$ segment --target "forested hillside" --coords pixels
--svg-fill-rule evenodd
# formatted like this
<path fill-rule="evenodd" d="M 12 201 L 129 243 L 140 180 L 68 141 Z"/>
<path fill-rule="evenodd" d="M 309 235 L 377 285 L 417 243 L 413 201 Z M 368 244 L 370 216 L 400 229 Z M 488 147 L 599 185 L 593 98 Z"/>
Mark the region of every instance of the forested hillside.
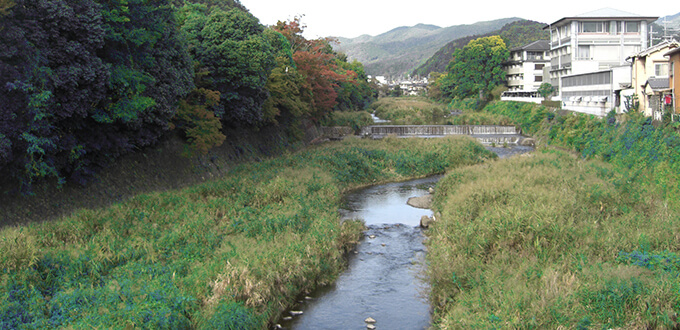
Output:
<path fill-rule="evenodd" d="M 305 40 L 298 19 L 266 28 L 237 1 L 115 0 L 0 0 L 0 153 L 0 175 L 13 181 L 3 191 L 29 193 L 34 184 L 49 179 L 62 184 L 68 181 L 85 183 L 98 171 L 123 155 L 155 144 L 173 130 L 184 136 L 193 154 L 200 154 L 225 142 L 225 130 L 242 129 L 262 130 L 277 125 L 295 128 L 302 120 L 318 121 L 335 109 L 361 109 L 371 102 L 375 94 L 361 63 L 351 62 L 334 52 L 328 39 Z"/>
<path fill-rule="evenodd" d="M 550 33 L 542 28 L 547 24 L 528 20 L 520 20 L 505 25 L 501 29 L 484 34 L 480 34 L 468 36 L 451 41 L 440 49 L 423 64 L 413 71 L 412 75 L 426 76 L 433 72 L 444 72 L 453 55 L 454 51 L 463 47 L 468 44 L 471 40 L 496 35 L 500 35 L 508 48 L 509 49 L 520 47 L 537 40 L 543 39 L 548 40 Z"/>
<path fill-rule="evenodd" d="M 491 21 L 479 22 L 474 24 L 450 26 L 443 28 L 432 25 L 419 24 L 411 27 L 400 27 L 376 36 L 361 36 L 353 39 L 339 38 L 340 42 L 336 49 L 347 54 L 350 59 L 356 60 L 364 64 L 368 75 L 383 75 L 395 78 L 410 73 L 445 44 L 452 40 L 467 36 L 484 34 L 498 29 L 511 22 L 519 20 L 519 18 L 505 18 Z"/>

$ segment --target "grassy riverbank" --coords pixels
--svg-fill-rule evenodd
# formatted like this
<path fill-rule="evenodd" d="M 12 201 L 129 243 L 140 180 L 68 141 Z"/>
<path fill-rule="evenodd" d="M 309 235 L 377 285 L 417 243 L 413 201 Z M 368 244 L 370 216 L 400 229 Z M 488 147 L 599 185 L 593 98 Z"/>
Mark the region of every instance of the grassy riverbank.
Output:
<path fill-rule="evenodd" d="M 582 115 L 553 113 L 544 107 L 511 102 L 495 102 L 482 112 L 509 117 L 526 132 L 534 135 L 545 147 L 530 157 L 519 157 L 453 171 L 438 183 L 435 207 L 443 216 L 430 231 L 427 257 L 435 311 L 434 326 L 440 328 L 673 328 L 678 326 L 677 314 L 680 310 L 680 285 L 676 279 L 680 272 L 679 219 L 677 162 L 680 140 L 672 126 L 655 126 L 649 120 L 634 114 L 623 116 L 619 122 L 612 116 L 603 119 Z M 557 146 L 567 151 L 557 151 L 550 146 Z"/>
<path fill-rule="evenodd" d="M 381 141 L 349 140 L 320 146 L 270 160 L 237 166 L 221 179 L 179 190 L 141 195 L 104 209 L 82 210 L 56 221 L 5 228 L 0 233 L 0 328 L 46 328 L 50 327 L 95 328 L 133 327 L 146 328 L 264 328 L 299 294 L 334 279 L 342 268 L 342 252 L 360 238 L 362 224 L 357 222 L 340 223 L 337 212 L 342 192 L 363 185 L 440 173 L 451 168 L 478 163 L 494 156 L 469 138 L 407 139 L 388 138 Z"/>
<path fill-rule="evenodd" d="M 435 102 L 424 97 L 386 97 L 379 100 L 370 105 L 375 115 L 380 118 L 385 120 L 389 120 L 391 125 L 433 125 L 446 124 L 445 111 L 446 106 Z"/>

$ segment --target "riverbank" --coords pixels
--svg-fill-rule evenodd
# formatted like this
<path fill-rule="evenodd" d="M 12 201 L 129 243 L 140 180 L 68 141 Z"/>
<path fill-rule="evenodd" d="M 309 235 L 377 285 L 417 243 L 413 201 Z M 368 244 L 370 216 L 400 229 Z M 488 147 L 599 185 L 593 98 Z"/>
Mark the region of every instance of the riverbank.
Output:
<path fill-rule="evenodd" d="M 343 266 L 342 253 L 358 240 L 364 225 L 353 221 L 340 222 L 338 213 L 342 192 L 365 185 L 441 173 L 452 168 L 479 163 L 495 157 L 474 140 L 462 136 L 438 139 L 403 139 L 389 138 L 379 141 L 351 139 L 309 148 L 293 154 L 232 167 L 222 178 L 182 189 L 139 195 L 106 208 L 80 211 L 55 221 L 3 228 L 0 232 L 0 319 L 5 327 L 110 327 L 131 326 L 145 328 L 227 328 L 231 326 L 262 329 L 301 293 L 334 280 Z"/>
<path fill-rule="evenodd" d="M 106 207 L 115 203 L 120 203 L 141 194 L 179 189 L 220 178 L 238 164 L 261 160 L 301 149 L 305 146 L 305 141 L 310 141 L 319 136 L 314 125 L 308 125 L 297 138 L 291 137 L 289 132 L 283 128 L 271 128 L 258 132 L 234 129 L 224 131 L 228 139 L 221 146 L 214 148 L 206 155 L 187 156 L 188 146 L 185 139 L 176 134 L 170 133 L 156 145 L 122 157 L 110 166 L 93 175 L 85 187 L 76 183 L 67 183 L 60 187 L 54 182 L 43 182 L 34 185 L 32 194 L 28 196 L 17 193 L 15 183 L 8 181 L 9 177 L 0 179 L 0 227 L 11 225 L 50 221 L 69 214 L 79 209 L 89 209 Z"/>
<path fill-rule="evenodd" d="M 678 192 L 676 162 L 679 137 L 670 125 L 664 128 L 634 114 L 617 119 L 613 116 L 601 119 L 582 115 L 554 113 L 544 107 L 508 102 L 495 102 L 483 111 L 510 118 L 526 132 L 533 135 L 543 147 L 531 156 L 513 158 L 454 170 L 439 182 L 433 208 L 443 216 L 429 231 L 427 262 L 434 309 L 434 328 L 673 328 L 678 326 L 677 316 L 680 297 L 677 277 L 680 272 L 678 237 L 680 210 L 675 198 Z M 552 146 L 569 149 L 562 152 Z"/>

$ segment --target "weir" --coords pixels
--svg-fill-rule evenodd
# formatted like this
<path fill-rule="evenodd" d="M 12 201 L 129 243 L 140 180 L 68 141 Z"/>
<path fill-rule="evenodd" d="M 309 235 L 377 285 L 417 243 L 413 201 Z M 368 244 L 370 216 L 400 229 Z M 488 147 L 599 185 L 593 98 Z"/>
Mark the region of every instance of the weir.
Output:
<path fill-rule="evenodd" d="M 363 128 L 361 134 L 365 136 L 383 136 L 392 134 L 399 136 L 426 136 L 449 135 L 517 135 L 521 133 L 513 126 L 477 125 L 376 125 Z"/>
<path fill-rule="evenodd" d="M 364 127 L 360 134 L 365 137 L 378 138 L 382 138 L 388 135 L 394 135 L 400 137 L 431 137 L 451 135 L 468 135 L 478 139 L 481 143 L 490 144 L 519 144 L 522 138 L 521 133 L 513 126 L 479 125 L 376 125 Z"/>

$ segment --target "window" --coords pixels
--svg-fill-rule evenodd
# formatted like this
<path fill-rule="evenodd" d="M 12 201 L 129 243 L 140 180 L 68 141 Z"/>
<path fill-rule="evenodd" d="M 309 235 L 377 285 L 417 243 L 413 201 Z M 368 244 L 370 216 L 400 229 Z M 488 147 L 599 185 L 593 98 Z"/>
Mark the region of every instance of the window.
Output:
<path fill-rule="evenodd" d="M 602 22 L 582 22 L 581 25 L 581 32 L 586 33 L 597 33 L 608 32 L 609 28 L 609 24 Z"/>
<path fill-rule="evenodd" d="M 581 60 L 590 60 L 590 46 L 578 46 L 578 59 Z"/>
<path fill-rule="evenodd" d="M 639 33 L 640 31 L 640 23 L 638 22 L 625 22 L 625 32 L 628 33 Z"/>
<path fill-rule="evenodd" d="M 610 24 L 610 33 L 613 34 L 617 34 L 617 33 L 619 29 L 617 27 L 617 21 L 612 21 L 608 24 Z"/>
<path fill-rule="evenodd" d="M 543 81 L 543 77 L 541 76 L 535 76 L 535 82 L 541 82 Z"/>
<path fill-rule="evenodd" d="M 543 64 L 535 64 L 535 70 L 541 70 L 543 69 L 545 65 Z"/>
<path fill-rule="evenodd" d="M 669 73 L 668 68 L 668 63 L 655 63 L 655 76 L 659 77 L 660 76 L 668 76 Z"/>

